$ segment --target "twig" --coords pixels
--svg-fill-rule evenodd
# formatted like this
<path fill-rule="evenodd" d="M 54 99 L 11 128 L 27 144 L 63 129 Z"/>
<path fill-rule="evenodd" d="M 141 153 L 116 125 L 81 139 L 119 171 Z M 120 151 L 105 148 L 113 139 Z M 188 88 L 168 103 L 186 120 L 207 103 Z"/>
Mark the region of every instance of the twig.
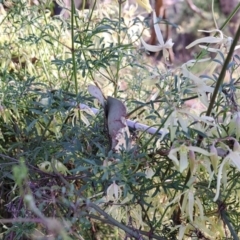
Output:
<path fill-rule="evenodd" d="M 224 79 L 227 69 L 229 63 L 231 59 L 236 46 L 240 36 L 240 24 L 239 26 L 235 36 L 232 44 L 226 59 L 225 60 L 221 70 L 221 72 L 218 79 L 212 96 L 210 102 L 209 106 L 207 110 L 206 116 L 210 116 L 211 114 L 212 109 L 219 91 L 219 89 Z"/>
<path fill-rule="evenodd" d="M 86 202 L 86 206 L 90 208 L 92 208 L 102 215 L 105 219 L 109 220 L 112 224 L 118 227 L 123 230 L 131 236 L 137 239 L 142 239 L 142 238 L 138 231 L 136 229 L 135 231 L 132 229 L 124 225 L 113 218 L 108 214 L 100 208 L 100 207 L 93 203 L 88 200 Z"/>
<path fill-rule="evenodd" d="M 126 226 L 121 223 L 117 221 L 100 208 L 100 207 L 93 203 L 88 200 L 86 202 L 87 207 L 93 208 L 95 210 L 103 216 L 104 216 L 105 219 L 109 221 L 107 222 L 118 227 L 123 230 L 131 236 L 137 239 L 143 239 L 141 235 L 140 234 L 147 236 L 151 238 L 153 238 L 153 235 L 149 234 L 148 232 L 137 230 L 135 230 Z M 166 240 L 166 239 L 159 236 L 154 235 L 154 238 L 160 240 Z M 90 217 L 96 217 L 98 216 L 90 215 Z M 99 218 L 100 221 L 105 220 L 100 218 Z"/>
<path fill-rule="evenodd" d="M 226 213 L 225 210 L 222 210 L 221 213 L 221 217 L 223 221 L 228 227 L 229 231 L 230 231 L 232 236 L 234 240 L 239 240 L 239 238 L 236 232 L 235 231 L 233 226 Z"/>
<path fill-rule="evenodd" d="M 10 218 L 8 219 L 0 219 L 0 223 L 2 224 L 11 223 L 26 223 L 30 222 L 39 223 L 43 223 L 44 225 L 44 221 L 42 219 L 38 218 Z"/>
<path fill-rule="evenodd" d="M 151 239 L 164 240 L 166 240 L 166 238 L 161 237 L 154 234 L 150 233 L 146 231 L 138 230 L 138 232 L 145 236 L 148 236 L 150 240 Z M 86 215 L 90 218 L 94 218 L 92 219 L 98 220 L 104 223 L 109 224 L 114 224 L 108 220 L 102 218 L 98 216 L 92 214 L 88 214 L 90 215 Z M 115 226 L 117 226 L 116 224 Z"/>
<path fill-rule="evenodd" d="M 204 19 L 205 19 L 207 18 L 203 15 L 201 10 L 197 7 L 195 6 L 197 5 L 193 5 L 195 4 L 191 1 L 193 0 L 187 0 L 187 3 L 191 10 L 198 14 Z"/>
<path fill-rule="evenodd" d="M 26 166 L 27 166 L 32 169 L 36 171 L 41 174 L 48 175 L 46 176 L 53 177 L 57 175 L 55 174 L 43 171 L 37 167 L 30 164 L 29 162 L 25 161 Z M 10 165 L 11 164 L 20 163 L 20 160 L 16 158 L 10 157 L 6 155 L 0 153 L 0 158 L 11 160 L 13 162 L 2 163 L 1 161 L 0 165 L 6 164 Z"/>

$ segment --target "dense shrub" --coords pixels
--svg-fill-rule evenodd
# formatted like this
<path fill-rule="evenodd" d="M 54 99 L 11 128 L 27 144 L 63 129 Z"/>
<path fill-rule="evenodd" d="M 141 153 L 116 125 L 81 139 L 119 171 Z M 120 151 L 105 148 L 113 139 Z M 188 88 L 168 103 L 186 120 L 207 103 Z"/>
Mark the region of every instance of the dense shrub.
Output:
<path fill-rule="evenodd" d="M 148 21 L 138 13 L 137 5 L 114 1 L 110 4 L 95 0 L 93 9 L 74 12 L 69 20 L 57 16 L 52 18 L 48 3 L 30 6 L 25 1 L 17 1 L 7 12 L 1 4 L 0 75 L 0 182 L 1 186 L 0 229 L 2 239 L 220 239 L 228 238 L 239 239 L 239 181 L 240 159 L 239 64 L 240 60 L 235 50 L 240 33 L 238 28 L 234 39 L 224 36 L 221 28 L 204 32 L 209 35 L 198 39 L 185 48 L 189 49 L 195 45 L 201 50 L 194 59 L 175 66 L 169 62 L 169 52 L 174 45 L 171 39 L 165 40 L 157 23 L 163 22 L 153 14 L 154 29 L 159 43 L 154 46 L 144 42 L 148 35 Z M 147 51 L 164 53 L 161 62 L 156 62 L 148 57 Z M 227 25 L 231 15 L 223 25 Z M 143 6 L 151 10 L 151 6 Z"/>

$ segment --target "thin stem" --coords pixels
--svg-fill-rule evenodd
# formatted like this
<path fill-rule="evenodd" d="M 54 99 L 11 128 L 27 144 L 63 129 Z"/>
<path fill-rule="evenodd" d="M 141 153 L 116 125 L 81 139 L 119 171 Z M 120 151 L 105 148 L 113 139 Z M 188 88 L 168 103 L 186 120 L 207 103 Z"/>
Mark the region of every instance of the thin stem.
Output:
<path fill-rule="evenodd" d="M 10 218 L 8 219 L 0 219 L 0 223 L 2 224 L 11 223 L 29 223 L 27 222 L 36 223 L 40 223 L 44 224 L 44 221 L 42 219 L 38 218 Z"/>
<path fill-rule="evenodd" d="M 87 207 L 93 208 L 95 210 L 100 214 L 106 219 L 110 221 L 109 222 L 123 230 L 131 236 L 137 239 L 142 239 L 142 236 L 137 232 L 139 231 L 134 231 L 134 229 L 132 229 L 124 225 L 113 218 L 99 207 L 95 204 L 87 200 L 87 204 L 86 202 Z"/>
<path fill-rule="evenodd" d="M 93 11 L 96 5 L 96 0 L 95 0 L 92 8 L 90 12 L 90 15 L 88 20 L 87 29 L 86 27 L 87 31 L 88 31 L 91 20 L 92 19 Z"/>
<path fill-rule="evenodd" d="M 216 19 L 214 15 L 214 0 L 212 0 L 212 15 L 214 23 L 216 28 L 218 29 L 218 25 Z"/>
<path fill-rule="evenodd" d="M 236 46 L 240 36 L 240 24 L 238 28 L 238 29 L 232 44 L 226 59 L 224 63 L 220 74 L 218 79 L 212 96 L 210 102 L 206 115 L 206 116 L 210 116 L 211 114 L 212 109 L 216 99 L 217 95 L 219 91 L 219 89 L 224 79 L 228 65 L 232 57 L 235 47 Z"/>
<path fill-rule="evenodd" d="M 115 78 L 114 87 L 114 97 L 117 97 L 118 87 L 119 74 L 120 68 L 121 57 L 120 55 L 119 48 L 118 49 L 118 57 L 117 66 L 117 70 Z M 119 6 L 118 24 L 118 48 L 119 46 L 120 48 L 121 40 L 121 23 L 122 7 L 122 0 L 118 0 Z"/>
<path fill-rule="evenodd" d="M 149 237 L 149 239 L 164 240 L 165 240 L 167 239 L 156 235 L 153 233 L 145 231 L 139 230 L 137 231 L 141 234 Z M 90 218 L 92 218 L 100 221 L 101 222 L 108 224 L 110 224 L 116 226 L 118 225 L 114 225 L 111 221 L 109 221 L 98 216 L 91 214 L 86 215 Z"/>
<path fill-rule="evenodd" d="M 239 238 L 236 232 L 235 231 L 233 226 L 226 213 L 225 210 L 222 210 L 221 213 L 221 217 L 223 221 L 228 227 L 229 231 L 230 231 L 232 236 L 234 240 L 239 240 Z"/>
<path fill-rule="evenodd" d="M 228 17 L 220 28 L 219 30 L 223 30 L 227 24 L 228 24 L 235 14 L 239 11 L 240 7 L 240 3 L 239 3 Z M 201 59 L 201 58 L 207 51 L 206 49 L 202 49 L 201 51 L 196 58 L 197 60 Z M 217 33 L 213 36 L 217 36 L 218 33 Z M 208 47 L 210 44 L 207 44 Z"/>
<path fill-rule="evenodd" d="M 145 149 L 153 139 L 157 136 L 159 131 L 161 130 L 159 129 L 163 129 L 162 128 L 172 113 L 174 111 L 171 111 L 162 123 L 158 128 L 156 132 L 154 132 L 156 133 L 152 135 L 149 139 L 144 145 L 142 148 L 143 149 Z M 140 136 L 139 138 L 141 138 Z"/>
<path fill-rule="evenodd" d="M 82 3 L 82 12 L 85 8 L 86 4 L 86 0 L 83 0 Z"/>
<path fill-rule="evenodd" d="M 240 3 L 239 3 L 228 17 L 221 27 L 220 26 L 220 30 L 223 30 L 225 27 L 230 21 L 233 17 L 240 9 Z"/>
<path fill-rule="evenodd" d="M 72 77 L 74 78 L 75 88 L 75 92 L 77 96 L 78 94 L 78 89 L 77 74 L 76 59 L 75 54 L 74 37 L 74 21 L 75 7 L 74 0 L 71 0 L 71 14 L 72 12 L 71 17 L 71 37 L 72 53 L 73 70 L 73 75 Z"/>
<path fill-rule="evenodd" d="M 51 116 L 49 121 L 43 132 L 41 137 L 40 138 L 38 142 L 38 146 L 40 146 L 42 141 L 43 141 L 45 135 L 47 131 L 48 129 L 49 131 L 49 127 L 54 117 L 55 116 Z"/>
<path fill-rule="evenodd" d="M 86 33 L 88 32 L 91 20 L 93 15 L 93 11 L 96 5 L 96 0 L 94 0 L 94 2 L 92 8 L 90 12 L 90 16 L 89 16 L 86 29 L 85 28 Z M 81 51 L 83 55 L 85 62 L 87 58 L 87 57 L 85 52 L 89 50 L 83 47 L 82 48 L 78 48 L 78 51 Z M 99 87 L 97 82 L 94 79 L 94 77 L 91 69 L 88 69 L 88 75 L 89 73 L 92 80 L 99 89 L 101 88 Z M 79 33 L 79 41 L 82 46 L 83 46 L 84 35 L 83 38 Z M 76 23 L 78 28 L 80 27 L 78 25 L 77 22 Z M 96 49 L 100 51 L 102 50 L 100 49 Z"/>

